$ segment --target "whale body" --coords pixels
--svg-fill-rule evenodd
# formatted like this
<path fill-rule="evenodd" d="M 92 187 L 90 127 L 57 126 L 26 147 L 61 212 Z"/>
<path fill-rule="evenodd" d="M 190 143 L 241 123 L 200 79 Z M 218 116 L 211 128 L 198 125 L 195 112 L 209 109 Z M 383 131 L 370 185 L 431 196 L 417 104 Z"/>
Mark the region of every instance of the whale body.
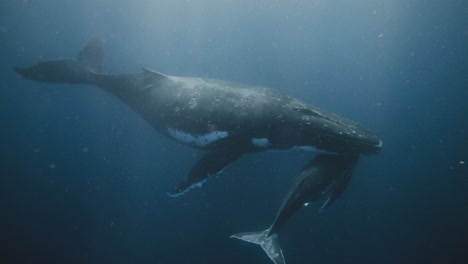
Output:
<path fill-rule="evenodd" d="M 278 264 L 285 263 L 283 255 L 277 239 L 277 234 L 282 224 L 304 204 L 317 200 L 326 193 L 331 194 L 322 208 L 328 207 L 345 189 L 351 177 L 352 170 L 360 156 L 376 154 L 382 149 L 382 142 L 368 129 L 353 121 L 321 109 L 269 88 L 213 79 L 203 78 L 170 76 L 145 68 L 140 73 L 118 74 L 102 74 L 103 50 L 101 40 L 92 37 L 75 58 L 63 59 L 41 62 L 28 67 L 14 67 L 17 74 L 26 79 L 49 83 L 86 84 L 96 86 L 119 98 L 156 130 L 168 137 L 190 147 L 208 151 L 195 165 L 184 180 L 168 192 L 172 196 L 180 196 L 193 187 L 200 186 L 210 176 L 221 172 L 225 167 L 238 159 L 244 154 L 272 150 L 312 150 L 320 153 L 304 169 L 292 185 L 285 198 L 271 227 L 264 231 L 237 234 L 232 236 L 253 243 L 260 244 L 271 259 Z"/>

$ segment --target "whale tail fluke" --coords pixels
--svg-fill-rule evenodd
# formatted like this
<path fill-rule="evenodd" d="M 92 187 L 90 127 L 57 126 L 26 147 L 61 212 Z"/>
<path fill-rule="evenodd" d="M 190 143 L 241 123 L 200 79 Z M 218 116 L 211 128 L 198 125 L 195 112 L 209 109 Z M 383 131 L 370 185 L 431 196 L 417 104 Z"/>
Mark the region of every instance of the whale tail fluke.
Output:
<path fill-rule="evenodd" d="M 77 55 L 76 58 L 62 59 L 40 62 L 29 67 L 24 68 L 20 67 L 13 67 L 17 74 L 26 79 L 42 82 L 53 83 L 87 84 L 94 84 L 94 75 L 101 70 L 103 61 L 103 50 L 101 41 L 98 38 L 92 37 Z"/>
<path fill-rule="evenodd" d="M 283 254 L 278 241 L 278 235 L 275 233 L 270 233 L 270 229 L 265 230 L 257 232 L 246 232 L 234 234 L 229 238 L 236 238 L 248 242 L 260 245 L 265 252 L 269 257 L 275 264 L 285 264 L 285 262 Z"/>

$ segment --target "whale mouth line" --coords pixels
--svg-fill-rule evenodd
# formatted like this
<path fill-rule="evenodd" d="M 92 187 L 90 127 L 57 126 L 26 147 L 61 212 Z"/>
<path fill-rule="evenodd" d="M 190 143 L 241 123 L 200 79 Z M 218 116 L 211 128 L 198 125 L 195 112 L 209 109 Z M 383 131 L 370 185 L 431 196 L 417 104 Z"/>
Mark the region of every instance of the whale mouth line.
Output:
<path fill-rule="evenodd" d="M 372 143 L 368 141 L 361 141 L 360 143 L 368 146 L 373 147 L 380 149 L 383 147 L 383 142 L 380 140 L 378 140 L 378 143 Z"/>

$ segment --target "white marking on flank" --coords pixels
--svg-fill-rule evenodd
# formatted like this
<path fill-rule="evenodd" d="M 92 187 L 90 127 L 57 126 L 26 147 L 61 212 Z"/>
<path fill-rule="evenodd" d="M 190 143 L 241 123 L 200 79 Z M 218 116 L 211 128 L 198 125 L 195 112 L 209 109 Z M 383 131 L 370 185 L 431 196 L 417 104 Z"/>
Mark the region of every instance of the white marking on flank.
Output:
<path fill-rule="evenodd" d="M 271 146 L 271 144 L 267 138 L 254 138 L 251 140 L 252 144 L 253 144 L 258 147 L 269 148 L 267 147 Z"/>
<path fill-rule="evenodd" d="M 171 137 L 182 143 L 189 144 L 194 144 L 201 147 L 206 146 L 220 139 L 224 138 L 228 136 L 228 132 L 224 131 L 214 131 L 206 134 L 200 135 L 193 135 L 189 133 L 178 130 L 171 128 L 167 128 L 168 132 Z"/>

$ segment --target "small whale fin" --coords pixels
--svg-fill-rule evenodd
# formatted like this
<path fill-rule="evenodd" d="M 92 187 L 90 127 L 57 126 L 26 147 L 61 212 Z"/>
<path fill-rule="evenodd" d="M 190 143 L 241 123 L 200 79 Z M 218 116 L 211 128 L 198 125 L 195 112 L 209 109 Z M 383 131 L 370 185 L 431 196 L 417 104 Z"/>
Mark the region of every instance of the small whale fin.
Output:
<path fill-rule="evenodd" d="M 258 232 L 246 232 L 234 234 L 229 238 L 236 238 L 248 242 L 260 245 L 265 252 L 272 261 L 276 264 L 285 264 L 284 257 L 278 241 L 278 235 L 275 233 L 270 234 L 270 229 Z"/>
<path fill-rule="evenodd" d="M 168 76 L 164 74 L 150 69 L 145 67 L 142 67 L 143 71 L 143 74 L 145 78 L 149 78 L 160 79 L 168 78 Z"/>
<path fill-rule="evenodd" d="M 345 175 L 335 183 L 335 185 L 331 191 L 329 196 L 325 202 L 323 204 L 319 210 L 319 212 L 323 212 L 324 211 L 335 201 L 341 196 L 346 189 L 352 177 L 352 168 L 348 171 L 344 172 Z"/>
<path fill-rule="evenodd" d="M 200 159 L 190 171 L 189 174 L 185 180 L 171 190 L 168 194 L 171 197 L 178 197 L 184 194 L 189 190 L 195 187 L 201 187 L 204 182 L 211 176 L 223 172 L 224 168 L 230 164 L 238 159 L 244 152 L 232 151 L 213 151 L 208 153 Z"/>
<path fill-rule="evenodd" d="M 96 75 L 95 72 L 100 71 L 102 67 L 103 56 L 102 45 L 99 39 L 94 37 L 90 39 L 84 47 L 75 58 L 62 59 L 40 62 L 28 67 L 13 67 L 17 74 L 23 78 L 41 82 L 52 83 L 86 84 L 94 84 L 95 82 L 94 76 Z"/>
<path fill-rule="evenodd" d="M 324 212 L 331 204 L 332 202 L 333 204 L 332 198 L 333 194 L 330 194 L 329 196 L 320 208 L 319 211 L 320 212 Z M 306 205 L 307 207 L 307 204 Z"/>

